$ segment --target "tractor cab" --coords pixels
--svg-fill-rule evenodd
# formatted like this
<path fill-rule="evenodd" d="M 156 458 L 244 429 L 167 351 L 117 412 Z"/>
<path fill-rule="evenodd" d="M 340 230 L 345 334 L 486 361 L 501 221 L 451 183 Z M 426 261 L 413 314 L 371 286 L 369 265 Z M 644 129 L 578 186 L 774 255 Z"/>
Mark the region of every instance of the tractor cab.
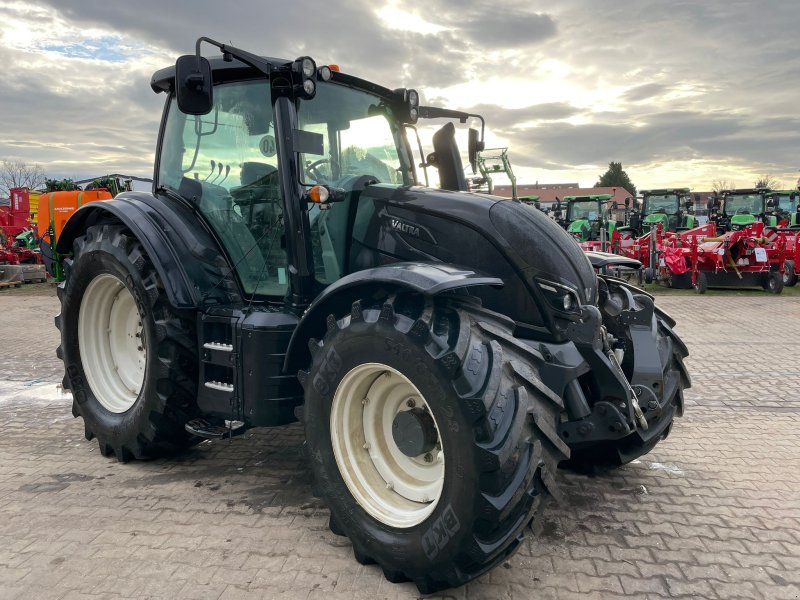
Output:
<path fill-rule="evenodd" d="M 677 231 L 683 229 L 695 227 L 695 217 L 688 211 L 693 205 L 688 188 L 676 188 L 673 189 L 644 190 L 641 209 L 641 226 L 643 234 L 656 225 L 660 225 L 664 231 Z"/>
<path fill-rule="evenodd" d="M 726 231 L 736 231 L 749 226 L 758 221 L 764 222 L 766 226 L 777 226 L 777 218 L 773 215 L 767 215 L 766 197 L 769 192 L 767 188 L 755 188 L 753 189 L 736 189 L 722 192 L 722 208 L 717 225 L 718 229 Z"/>
<path fill-rule="evenodd" d="M 770 191 L 766 196 L 766 207 L 770 216 L 775 217 L 778 226 L 789 227 L 796 227 L 800 226 L 800 192 L 797 190 L 782 190 L 778 191 Z"/>
<path fill-rule="evenodd" d="M 349 258 L 359 249 L 352 244 L 355 212 L 360 194 L 371 185 L 410 186 L 419 182 L 404 129 L 418 118 L 418 96 L 416 90 L 389 90 L 336 71 L 336 67 L 318 66 L 307 56 L 292 62 L 241 56 L 239 60 L 203 59 L 209 81 L 213 70 L 213 91 L 196 96 L 206 104 L 196 109 L 190 105 L 196 90 L 173 83 L 192 77 L 196 57 L 189 56 L 188 64 L 154 74 L 152 85 L 156 91 L 175 91 L 169 98 L 161 140 L 157 178 L 158 190 L 189 199 L 219 239 L 233 266 L 245 297 L 281 300 L 290 292 L 298 303 L 308 303 L 320 290 L 354 270 Z M 437 165 L 449 163 L 454 142 L 445 134 L 439 144 Z M 444 181 L 459 186 L 458 173 L 445 169 Z M 287 235 L 287 229 L 298 235 Z"/>
<path fill-rule="evenodd" d="M 615 221 L 609 221 L 608 208 L 608 202 L 613 196 L 602 193 L 601 195 L 567 196 L 563 199 L 566 204 L 566 216 L 565 220 L 567 232 L 579 242 L 597 241 L 606 235 L 611 235 L 616 225 Z"/>

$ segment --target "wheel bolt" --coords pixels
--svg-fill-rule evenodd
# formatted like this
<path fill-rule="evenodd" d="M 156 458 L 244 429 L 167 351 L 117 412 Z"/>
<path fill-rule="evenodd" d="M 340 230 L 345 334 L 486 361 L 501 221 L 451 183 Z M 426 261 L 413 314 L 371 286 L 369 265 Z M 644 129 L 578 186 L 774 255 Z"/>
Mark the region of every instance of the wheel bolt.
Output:
<path fill-rule="evenodd" d="M 426 463 L 430 463 L 433 461 L 433 457 L 431 453 L 426 453 L 424 456 L 424 460 Z"/>
<path fill-rule="evenodd" d="M 370 449 L 370 444 L 367 442 L 365 442 L 362 447 L 363 449 L 368 450 Z"/>
<path fill-rule="evenodd" d="M 417 405 L 413 398 L 409 398 L 406 402 L 406 406 L 410 408 L 412 408 Z"/>
<path fill-rule="evenodd" d="M 386 485 L 387 489 L 392 490 L 393 490 L 394 487 L 392 482 L 387 482 Z"/>
<path fill-rule="evenodd" d="M 369 398 L 367 397 L 362 400 L 362 405 L 367 405 L 369 402 Z"/>

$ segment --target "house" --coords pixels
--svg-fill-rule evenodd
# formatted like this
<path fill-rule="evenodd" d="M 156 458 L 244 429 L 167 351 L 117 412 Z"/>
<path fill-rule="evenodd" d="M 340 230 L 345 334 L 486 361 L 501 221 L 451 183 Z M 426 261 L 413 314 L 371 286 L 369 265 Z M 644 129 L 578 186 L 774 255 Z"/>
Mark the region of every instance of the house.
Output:
<path fill-rule="evenodd" d="M 538 196 L 542 210 L 555 205 L 557 199 L 561 200 L 566 196 L 578 196 L 608 194 L 613 197 L 609 200 L 610 207 L 616 203 L 618 207 L 624 208 L 626 199 L 633 203 L 633 195 L 622 187 L 597 187 L 585 188 L 579 187 L 577 183 L 569 183 L 567 184 L 518 184 L 517 189 L 518 197 L 531 196 Z M 512 197 L 511 185 L 495 185 L 493 194 L 499 196 Z"/>

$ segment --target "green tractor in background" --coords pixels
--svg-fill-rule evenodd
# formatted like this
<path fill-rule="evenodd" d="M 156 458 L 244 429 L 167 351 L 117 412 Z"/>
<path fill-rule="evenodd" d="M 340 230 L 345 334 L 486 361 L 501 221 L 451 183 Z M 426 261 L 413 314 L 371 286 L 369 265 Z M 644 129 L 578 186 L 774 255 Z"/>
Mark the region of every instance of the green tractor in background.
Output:
<path fill-rule="evenodd" d="M 526 196 L 519 196 L 517 199 L 522 203 L 533 207 L 544 212 L 549 212 L 542 209 L 539 195 L 528 195 Z"/>
<path fill-rule="evenodd" d="M 757 221 L 761 221 L 768 227 L 777 227 L 778 219 L 776 215 L 769 213 L 767 205 L 767 196 L 772 192 L 766 188 L 745 188 L 743 189 L 726 190 L 721 192 L 722 201 L 720 209 L 718 201 L 715 207 L 715 220 L 718 232 L 735 231 L 751 225 Z"/>
<path fill-rule="evenodd" d="M 618 223 L 610 217 L 609 202 L 613 196 L 606 194 L 597 195 L 566 196 L 562 199 L 566 204 L 566 215 L 561 224 L 573 238 L 580 242 L 585 249 L 605 251 L 608 240 L 612 238 Z"/>
<path fill-rule="evenodd" d="M 653 226 L 661 225 L 663 230 L 673 232 L 692 228 L 697 226 L 696 217 L 690 212 L 694 206 L 689 188 L 670 188 L 666 189 L 643 190 L 641 210 L 632 212 L 630 219 L 629 228 L 637 237 L 648 233 Z"/>
<path fill-rule="evenodd" d="M 775 218 L 777 226 L 788 227 L 796 227 L 800 226 L 800 192 L 797 190 L 772 190 L 765 194 L 768 212 L 771 208 L 771 216 Z"/>

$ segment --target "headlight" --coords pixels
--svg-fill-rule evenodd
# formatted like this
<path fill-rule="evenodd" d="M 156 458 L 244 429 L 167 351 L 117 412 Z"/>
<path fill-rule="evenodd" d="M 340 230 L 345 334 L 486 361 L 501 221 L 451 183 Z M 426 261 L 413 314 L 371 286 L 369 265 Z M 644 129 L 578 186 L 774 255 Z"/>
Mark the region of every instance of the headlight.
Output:
<path fill-rule="evenodd" d="M 293 62 L 293 69 L 296 74 L 295 84 L 298 93 L 307 99 L 312 99 L 316 91 L 316 87 L 317 69 L 315 61 L 309 57 L 300 57 Z"/>
<path fill-rule="evenodd" d="M 535 281 L 552 308 L 560 312 L 575 315 L 580 315 L 580 302 L 577 290 L 565 285 L 547 280 L 537 278 Z"/>
<path fill-rule="evenodd" d="M 315 71 L 315 65 L 313 60 L 309 58 L 304 58 L 302 61 L 302 73 L 305 78 L 310 78 L 314 75 Z"/>

